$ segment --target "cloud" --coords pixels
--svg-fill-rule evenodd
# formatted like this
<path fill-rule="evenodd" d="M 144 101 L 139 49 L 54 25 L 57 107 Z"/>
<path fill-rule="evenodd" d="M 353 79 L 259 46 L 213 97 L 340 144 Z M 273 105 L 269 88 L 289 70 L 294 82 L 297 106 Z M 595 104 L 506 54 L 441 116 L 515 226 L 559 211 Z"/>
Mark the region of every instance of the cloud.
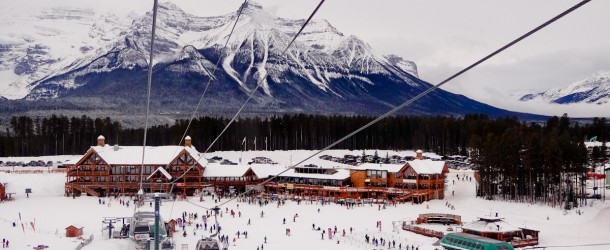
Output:
<path fill-rule="evenodd" d="M 564 87 L 574 82 L 587 78 L 597 72 L 610 70 L 610 51 L 603 47 L 594 47 L 585 49 L 559 50 L 518 60 L 512 63 L 500 64 L 484 64 L 470 71 L 444 86 L 444 89 L 452 92 L 462 94 L 476 100 L 498 107 L 517 111 L 548 114 L 555 114 L 557 110 L 568 110 L 575 115 L 581 116 L 604 115 L 609 115 L 610 105 L 572 105 L 544 105 L 544 103 L 521 102 L 517 100 L 524 94 L 540 92 L 551 88 Z M 464 67 L 450 66 L 446 64 L 438 65 L 419 65 L 420 77 L 434 84 L 461 70 Z"/>

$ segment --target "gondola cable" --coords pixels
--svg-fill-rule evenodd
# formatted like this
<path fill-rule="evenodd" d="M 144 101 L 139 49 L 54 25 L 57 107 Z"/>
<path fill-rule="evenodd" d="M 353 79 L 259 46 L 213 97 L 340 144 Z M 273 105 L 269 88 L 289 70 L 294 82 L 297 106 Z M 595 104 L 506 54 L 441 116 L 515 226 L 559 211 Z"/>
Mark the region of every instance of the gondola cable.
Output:
<path fill-rule="evenodd" d="M 180 179 L 184 177 L 205 155 L 213 146 L 230 126 L 236 119 L 247 104 L 253 96 L 254 94 L 260 87 L 266 78 L 268 74 L 267 72 L 258 79 L 257 86 L 253 90 L 248 93 L 248 97 L 244 103 L 242 104 L 240 108 L 232 118 L 229 123 L 225 126 L 218 136 L 215 139 L 201 155 L 182 175 L 170 182 L 172 185 L 172 191 L 175 182 Z M 283 56 L 288 50 L 293 43 L 314 16 L 325 1 L 326 0 L 321 0 L 315 9 L 301 27 L 299 31 L 295 34 L 293 38 L 286 48 L 285 48 L 280 56 Z"/>
<path fill-rule="evenodd" d="M 214 68 L 213 67 L 212 72 L 204 90 L 193 113 L 185 130 L 178 145 L 181 145 L 187 134 L 191 124 L 198 110 L 207 91 L 211 83 L 214 74 L 219 64 L 222 59 L 222 56 L 219 56 Z M 243 9 L 247 3 L 248 0 L 245 0 L 243 4 L 240 7 L 238 11 L 237 16 L 229 34 L 224 45 L 223 50 L 227 50 L 226 49 L 233 33 L 237 24 L 242 13 Z M 170 193 L 171 194 L 174 188 L 175 182 L 171 182 Z M 173 212 L 174 203 L 172 203 L 172 207 L 170 211 L 170 218 Z M 175 155 L 179 147 L 176 147 Z M 203 68 L 203 65 L 199 65 Z M 176 178 L 177 181 L 180 178 Z"/>
<path fill-rule="evenodd" d="M 356 134 L 385 118 L 406 107 L 452 80 L 505 50 L 540 30 L 586 4 L 592 0 L 584 0 L 582 1 L 554 17 L 505 45 L 467 67 L 454 74 L 441 82 L 429 88 L 398 106 L 383 114 L 372 121 L 357 129 L 349 134 L 320 150 L 273 176 L 256 185 L 258 186 L 262 186 L 278 177 L 280 175 L 288 171 L 310 159 L 323 152 L 333 147 Z M 249 189 L 218 205 L 218 207 L 222 206 L 236 199 L 249 193 L 255 189 Z"/>

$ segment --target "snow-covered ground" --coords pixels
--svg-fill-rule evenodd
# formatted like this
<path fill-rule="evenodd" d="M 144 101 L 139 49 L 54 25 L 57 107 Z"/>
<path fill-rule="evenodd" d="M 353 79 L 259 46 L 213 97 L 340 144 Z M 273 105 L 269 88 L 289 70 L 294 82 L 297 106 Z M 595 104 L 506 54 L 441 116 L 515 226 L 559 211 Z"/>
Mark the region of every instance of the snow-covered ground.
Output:
<path fill-rule="evenodd" d="M 479 216 L 497 213 L 512 225 L 540 230 L 542 246 L 584 245 L 589 244 L 610 243 L 610 205 L 597 201 L 582 209 L 582 216 L 573 211 L 565 213 L 560 209 L 546 206 L 479 199 L 474 196 L 475 182 L 456 180 L 456 175 L 472 176 L 472 171 L 453 171 L 448 175 L 449 183 L 445 200 L 436 200 L 420 204 L 402 204 L 379 210 L 378 205 L 350 208 L 341 205 L 300 204 L 290 201 L 279 207 L 274 203 L 262 207 L 241 202 L 232 202 L 221 208 L 242 212 L 241 216 L 229 217 L 226 212 L 219 220 L 223 233 L 230 237 L 231 249 L 255 249 L 263 244 L 265 249 L 373 249 L 373 247 L 364 243 L 364 235 L 396 241 L 396 245 L 415 245 L 422 249 L 435 249 L 435 239 L 418 235 L 399 229 L 395 231 L 392 222 L 414 220 L 420 213 L 441 212 L 461 215 L 464 222 L 474 221 Z M 80 241 L 64 237 L 66 227 L 72 224 L 82 224 L 86 235 L 94 235 L 93 243 L 83 249 L 134 249 L 127 239 L 107 239 L 107 232 L 102 230 L 104 217 L 130 217 L 133 213 L 133 205 L 128 208 L 119 204 L 118 200 L 106 199 L 106 205 L 98 205 L 98 197 L 78 197 L 74 199 L 63 196 L 65 174 L 10 174 L 0 172 L 0 182 L 9 183 L 10 189 L 17 192 L 15 201 L 0 203 L 0 238 L 8 238 L 12 249 L 30 249 L 38 244 L 48 245 L 50 249 L 74 249 Z M 205 214 L 203 207 L 213 207 L 216 203 L 208 196 L 202 203 L 195 196 L 188 201 L 164 202 L 161 212 L 163 219 L 177 218 L 184 212 Z M 243 152 L 243 157 L 246 161 L 255 156 L 266 156 L 281 164 L 289 164 L 291 156 L 294 163 L 306 157 L 312 151 L 256 152 Z M 176 233 L 175 241 L 178 249 L 182 249 L 182 244 L 187 244 L 189 249 L 194 249 L 197 238 L 210 233 L 202 230 L 196 231 L 194 225 L 186 227 L 187 237 L 183 237 L 181 231 Z M 337 227 L 337 238 L 321 240 L 321 232 L 312 230 L 312 223 L 324 229 Z M 219 152 L 211 154 L 237 161 L 241 152 Z M 347 153 L 361 155 L 362 151 L 335 150 L 324 153 L 339 156 Z M 238 231 L 248 231 L 248 239 L 242 235 L 233 247 L 232 241 Z M 608 249 L 609 245 L 583 247 L 579 246 L 571 249 Z M 337 163 L 316 159 L 311 161 L 332 166 Z M 33 193 L 26 199 L 24 188 L 32 188 Z M 290 228 L 291 236 L 285 236 L 285 228 Z M 382 222 L 381 230 L 375 227 L 378 220 Z M 399 155 L 410 155 L 412 151 L 402 151 Z M 35 222 L 36 232 L 29 226 L 30 222 Z M 446 205 L 448 201 L 456 210 L 450 210 Z M 381 150 L 377 153 L 384 158 L 386 152 Z M 347 233 L 345 237 L 340 236 L 344 228 Z M 298 218 L 293 223 L 293 216 L 298 213 Z M 259 217 L 262 210 L 265 214 L 264 218 Z M 12 227 L 13 222 L 17 222 L 17 227 Z M 252 225 L 246 225 L 249 218 Z M 372 155 L 374 150 L 365 152 Z M 286 225 L 281 223 L 286 217 Z M 267 244 L 262 243 L 267 236 Z M 351 226 L 353 233 L 348 232 Z M 450 195 L 455 190 L 455 196 Z"/>

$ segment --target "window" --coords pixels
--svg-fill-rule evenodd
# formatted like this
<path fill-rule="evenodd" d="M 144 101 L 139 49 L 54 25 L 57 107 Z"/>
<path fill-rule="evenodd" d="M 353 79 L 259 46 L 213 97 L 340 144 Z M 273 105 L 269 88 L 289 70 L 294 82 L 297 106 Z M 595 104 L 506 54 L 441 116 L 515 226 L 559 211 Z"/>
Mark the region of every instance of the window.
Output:
<path fill-rule="evenodd" d="M 152 172 L 152 168 L 154 167 L 150 166 L 145 166 L 144 169 L 144 174 L 150 175 Z"/>
<path fill-rule="evenodd" d="M 367 170 L 367 177 L 372 178 L 387 178 L 387 171 L 381 170 Z"/>

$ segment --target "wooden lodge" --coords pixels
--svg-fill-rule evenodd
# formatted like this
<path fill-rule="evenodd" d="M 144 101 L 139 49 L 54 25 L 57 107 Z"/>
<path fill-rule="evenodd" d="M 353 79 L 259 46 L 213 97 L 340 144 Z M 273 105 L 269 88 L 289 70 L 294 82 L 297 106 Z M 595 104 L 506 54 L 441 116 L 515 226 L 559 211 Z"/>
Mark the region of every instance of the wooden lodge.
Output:
<path fill-rule="evenodd" d="M 364 198 L 371 202 L 400 201 L 412 201 L 421 202 L 432 199 L 442 199 L 444 195 L 444 180 L 449 168 L 441 161 L 423 160 L 422 151 L 418 151 L 416 159 L 405 164 L 379 164 L 365 163 L 355 167 L 349 166 L 330 168 L 311 166 L 301 166 L 291 169 L 275 164 L 227 165 L 205 161 L 199 162 L 200 154 L 192 145 L 190 137 L 185 138 L 185 146 L 146 147 L 144 163 L 142 169 L 142 146 L 106 146 L 104 136 L 99 136 L 97 146 L 92 147 L 79 159 L 66 164 L 67 178 L 65 188 L 66 195 L 71 196 L 84 193 L 95 196 L 104 196 L 116 194 L 136 194 L 139 190 L 142 177 L 144 192 L 171 192 L 190 195 L 206 190 L 218 192 L 236 193 L 255 188 L 257 192 L 262 192 L 311 199 L 327 198 L 340 199 L 348 199 L 354 202 L 364 202 Z"/>
<path fill-rule="evenodd" d="M 174 182 L 173 192 L 191 195 L 204 186 L 201 180 L 203 172 L 203 164 L 197 161 L 200 156 L 196 149 L 192 146 L 190 137 L 185 138 L 185 146 L 146 147 L 144 163 L 142 169 L 142 146 L 106 146 L 104 136 L 99 136 L 97 146 L 92 147 L 75 164 L 67 166 L 67 179 L 65 187 L 65 195 L 74 195 L 85 193 L 95 196 L 106 196 L 112 194 L 136 194 L 140 188 L 140 178 L 144 178 L 142 188 L 147 192 L 169 192 Z M 187 171 L 192 166 L 191 170 Z"/>
<path fill-rule="evenodd" d="M 409 161 L 405 165 L 395 164 L 376 164 L 366 163 L 358 166 L 352 169 L 351 180 L 355 187 L 387 187 L 412 191 L 422 195 L 423 200 L 438 199 L 444 199 L 444 194 L 445 180 L 446 176 L 449 171 L 447 166 L 444 161 L 435 161 L 428 159 L 423 160 L 423 152 L 418 149 L 415 160 Z"/>
<path fill-rule="evenodd" d="M 446 176 L 449 172 L 448 167 L 444 161 L 435 161 L 428 159 L 425 160 L 421 158 L 421 151 L 418 150 L 418 155 L 416 160 L 410 161 L 407 162 L 405 171 L 401 175 L 403 181 L 399 186 L 406 189 L 426 192 L 427 200 L 434 199 L 444 199 L 445 181 Z"/>
<path fill-rule="evenodd" d="M 513 247 L 521 247 L 538 245 L 539 231 L 525 228 L 521 228 L 513 226 L 503 221 L 503 218 L 489 216 L 487 217 L 480 217 L 477 221 L 467 224 L 462 227 L 462 231 L 465 233 L 476 235 L 501 241 L 510 242 Z"/>
<path fill-rule="evenodd" d="M 81 237 L 83 234 L 83 227 L 79 225 L 75 224 L 76 225 L 71 225 L 65 228 L 66 232 L 65 236 L 68 237 Z"/>

